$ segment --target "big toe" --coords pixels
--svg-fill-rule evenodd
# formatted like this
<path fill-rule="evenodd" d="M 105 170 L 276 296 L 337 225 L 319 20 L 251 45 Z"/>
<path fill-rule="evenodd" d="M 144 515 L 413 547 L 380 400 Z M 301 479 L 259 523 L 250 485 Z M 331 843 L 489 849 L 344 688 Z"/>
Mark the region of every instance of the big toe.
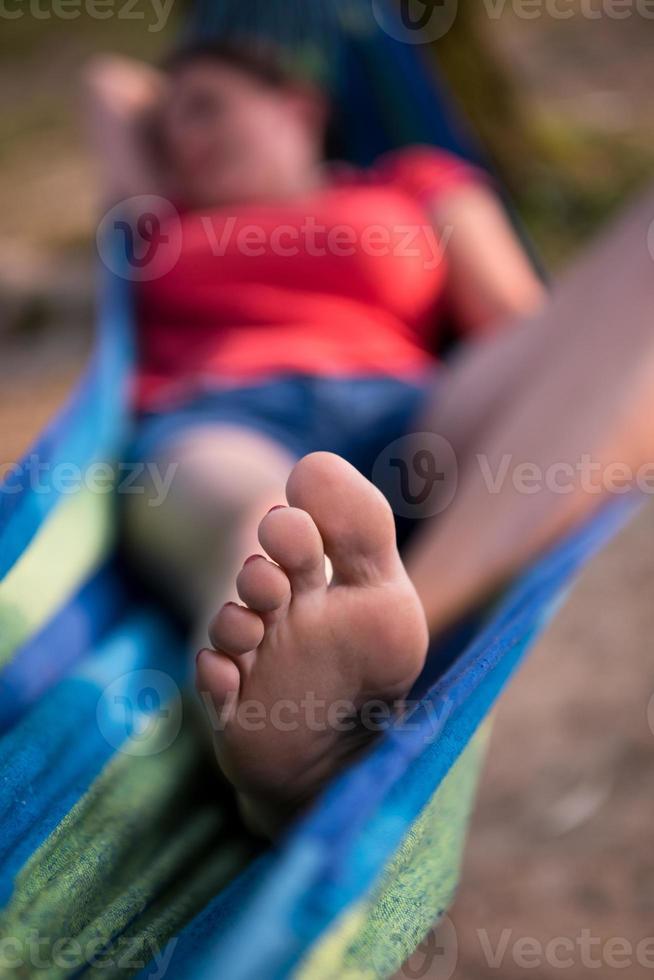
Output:
<path fill-rule="evenodd" d="M 309 513 L 317 526 L 334 569 L 335 581 L 347 584 L 374 584 L 401 574 L 401 562 L 397 551 L 394 519 L 390 506 L 378 489 L 342 458 L 330 453 L 318 452 L 305 457 L 296 464 L 289 478 L 286 489 L 287 498 L 290 504 Z"/>

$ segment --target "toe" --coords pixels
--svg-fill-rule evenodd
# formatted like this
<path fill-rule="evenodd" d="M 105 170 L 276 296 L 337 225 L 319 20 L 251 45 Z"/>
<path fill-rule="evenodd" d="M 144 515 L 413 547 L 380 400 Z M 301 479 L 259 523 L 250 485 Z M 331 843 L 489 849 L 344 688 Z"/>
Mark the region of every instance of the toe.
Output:
<path fill-rule="evenodd" d="M 246 561 L 236 581 L 238 594 L 242 601 L 251 609 L 261 613 L 269 614 L 285 606 L 290 596 L 290 585 L 288 577 L 280 567 L 268 561 L 262 555 L 256 555 Z"/>
<path fill-rule="evenodd" d="M 307 512 L 293 507 L 274 509 L 264 518 L 259 527 L 259 539 L 262 546 L 270 557 L 285 571 L 290 581 L 294 593 L 326 587 L 325 568 L 325 555 L 321 537 L 315 523 Z"/>
<path fill-rule="evenodd" d="M 244 654 L 257 648 L 264 638 L 265 629 L 261 617 L 255 612 L 233 603 L 227 603 L 219 612 L 210 626 L 209 635 L 212 644 L 229 655 L 236 656 Z"/>
<path fill-rule="evenodd" d="M 316 525 L 334 569 L 335 581 L 350 584 L 376 583 L 397 575 L 400 562 L 397 551 L 394 519 L 390 506 L 379 490 L 348 463 L 336 455 L 321 452 L 308 455 L 294 467 L 287 484 L 287 498 L 292 506 L 308 511 Z"/>
<path fill-rule="evenodd" d="M 232 697 L 237 696 L 240 688 L 240 673 L 235 662 L 223 654 L 210 650 L 203 650 L 198 654 L 196 669 L 196 689 L 201 698 L 210 697 L 215 707 L 220 708 Z"/>

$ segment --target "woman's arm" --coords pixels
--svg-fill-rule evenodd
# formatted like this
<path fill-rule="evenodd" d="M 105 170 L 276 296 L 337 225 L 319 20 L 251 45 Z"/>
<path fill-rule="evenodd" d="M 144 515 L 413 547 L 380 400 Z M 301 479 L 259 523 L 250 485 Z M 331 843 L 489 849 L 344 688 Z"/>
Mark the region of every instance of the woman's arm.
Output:
<path fill-rule="evenodd" d="M 98 56 L 87 65 L 83 76 L 88 127 L 100 170 L 102 185 L 103 202 L 107 205 L 141 194 L 161 194 L 164 188 L 163 167 L 158 159 L 155 135 L 158 111 L 165 89 L 165 79 L 157 70 L 139 62 L 112 56 Z"/>
<path fill-rule="evenodd" d="M 431 210 L 439 239 L 443 243 L 448 263 L 448 298 L 456 321 L 464 335 L 473 338 L 492 333 L 517 316 L 533 313 L 541 307 L 545 298 L 545 291 L 508 220 L 503 206 L 491 189 L 480 184 L 469 184 L 439 198 Z"/>

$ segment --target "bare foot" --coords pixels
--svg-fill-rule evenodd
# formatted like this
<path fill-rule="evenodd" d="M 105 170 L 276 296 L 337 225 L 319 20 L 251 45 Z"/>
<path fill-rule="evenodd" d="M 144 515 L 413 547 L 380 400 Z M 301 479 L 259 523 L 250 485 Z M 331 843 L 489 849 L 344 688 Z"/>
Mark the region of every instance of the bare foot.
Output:
<path fill-rule="evenodd" d="M 275 508 L 264 517 L 259 528 L 259 541 L 271 560 L 259 555 L 247 560 L 236 582 L 244 607 L 229 603 L 220 610 L 209 633 L 216 650 L 202 651 L 198 658 L 197 686 L 215 719 L 221 718 L 215 738 L 219 766 L 236 789 L 246 821 L 257 831 L 272 836 L 292 814 L 310 801 L 332 775 L 375 737 L 381 725 L 407 694 L 423 667 L 428 641 L 424 613 L 396 549 L 392 512 L 380 492 L 345 461 L 331 454 L 317 453 L 304 458 L 295 467 L 286 486 L 289 507 Z M 325 571 L 325 553 L 333 564 L 333 580 L 328 584 Z"/>

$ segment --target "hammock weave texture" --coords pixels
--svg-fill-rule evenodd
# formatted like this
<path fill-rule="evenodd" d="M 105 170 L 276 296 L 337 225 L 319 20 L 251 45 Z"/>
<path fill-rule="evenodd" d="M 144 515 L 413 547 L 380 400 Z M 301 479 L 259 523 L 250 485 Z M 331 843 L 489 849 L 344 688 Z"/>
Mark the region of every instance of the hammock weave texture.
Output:
<path fill-rule="evenodd" d="M 575 572 L 621 525 L 629 510 L 610 508 L 539 561 L 509 591 L 483 626 L 453 640 L 439 658 L 440 674 L 425 680 L 423 697 L 408 725 L 387 732 L 367 757 L 340 776 L 276 847 L 262 851 L 238 825 L 229 801 L 217 798 L 214 777 L 183 693 L 186 657 L 182 640 L 162 612 L 134 598 L 114 557 L 116 524 L 111 494 L 39 492 L 24 477 L 35 459 L 52 470 L 65 462 L 86 470 L 93 462 L 119 458 L 129 420 L 127 401 L 133 360 L 131 295 L 125 278 L 105 276 L 97 348 L 80 388 L 0 489 L 0 904 L 2 977 L 158 976 L 255 980 L 387 977 L 397 970 L 452 900 L 492 707 L 528 648 L 547 622 Z M 240 35 L 254 29 L 318 66 L 339 99 L 342 147 L 351 160 L 365 164 L 392 146 L 427 141 L 479 160 L 479 152 L 452 110 L 424 48 L 400 44 L 378 28 L 368 5 L 348 0 L 297 5 L 249 0 L 247 5 L 198 4 L 190 33 Z"/>

